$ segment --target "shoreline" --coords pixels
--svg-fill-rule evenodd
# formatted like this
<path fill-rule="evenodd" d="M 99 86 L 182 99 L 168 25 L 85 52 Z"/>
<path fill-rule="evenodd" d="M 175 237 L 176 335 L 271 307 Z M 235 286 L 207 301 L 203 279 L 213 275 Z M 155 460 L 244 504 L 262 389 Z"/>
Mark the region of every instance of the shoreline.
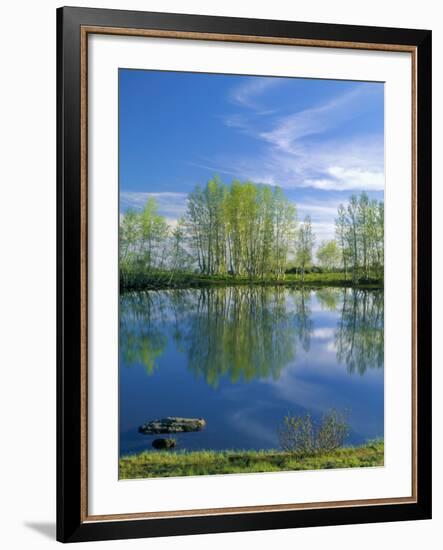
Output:
<path fill-rule="evenodd" d="M 149 290 L 157 290 L 216 287 L 241 286 L 282 286 L 298 288 L 334 287 L 339 288 L 349 288 L 375 290 L 384 288 L 384 279 L 359 279 L 355 284 L 349 279 L 343 279 L 341 273 L 308 273 L 302 282 L 301 275 L 287 274 L 284 279 L 270 279 L 224 276 L 213 276 L 190 274 L 173 274 L 163 274 L 138 275 L 127 277 L 120 275 L 120 292 L 127 292 Z"/>
<path fill-rule="evenodd" d="M 181 450 L 173 451 L 162 451 L 148 450 L 137 454 L 124 456 L 119 459 L 119 479 L 129 479 L 224 474 L 311 470 L 384 466 L 384 440 L 370 441 L 360 446 L 342 447 L 333 451 L 316 455 L 304 456 L 297 456 L 281 450 L 266 450 L 256 451 L 252 450 L 190 451 Z"/>

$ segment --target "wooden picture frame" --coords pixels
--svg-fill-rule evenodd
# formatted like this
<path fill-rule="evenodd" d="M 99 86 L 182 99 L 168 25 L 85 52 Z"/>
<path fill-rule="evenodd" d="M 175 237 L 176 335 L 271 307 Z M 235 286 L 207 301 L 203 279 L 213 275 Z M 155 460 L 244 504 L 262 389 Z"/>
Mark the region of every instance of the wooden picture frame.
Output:
<path fill-rule="evenodd" d="M 57 13 L 57 240 L 57 327 L 58 331 L 57 344 L 57 539 L 66 542 L 285 528 L 422 519 L 431 518 L 431 31 L 355 26 L 174 14 L 79 8 L 58 8 Z M 412 492 L 410 496 L 377 499 L 191 510 L 129 514 L 122 510 L 119 515 L 91 516 L 88 512 L 88 279 L 88 121 L 87 117 L 88 95 L 87 80 L 88 38 L 89 34 L 113 34 L 123 36 L 142 36 L 187 40 L 218 41 L 353 49 L 357 51 L 374 50 L 410 53 L 413 79 L 412 84 L 412 302 Z"/>

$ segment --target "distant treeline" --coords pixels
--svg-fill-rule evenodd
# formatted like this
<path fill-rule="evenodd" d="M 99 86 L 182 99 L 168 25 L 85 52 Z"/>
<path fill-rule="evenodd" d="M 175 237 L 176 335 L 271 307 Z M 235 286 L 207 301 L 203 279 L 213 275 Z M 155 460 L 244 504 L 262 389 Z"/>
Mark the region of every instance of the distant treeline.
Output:
<path fill-rule="evenodd" d="M 150 197 L 141 211 L 128 210 L 120 219 L 120 268 L 123 279 L 133 273 L 169 273 L 193 272 L 208 276 L 226 276 L 256 279 L 283 279 L 288 272 L 299 272 L 303 281 L 305 272 L 315 265 L 326 271 L 342 271 L 346 280 L 350 277 L 354 283 L 359 279 L 383 278 L 384 238 L 384 205 L 382 201 L 370 200 L 366 193 L 351 196 L 348 203 L 339 207 L 336 220 L 336 239 L 320 242 L 314 255 L 315 237 L 310 216 L 306 216 L 302 222 L 298 222 L 296 205 L 290 202 L 279 187 L 272 187 L 234 180 L 230 185 L 223 184 L 218 177 L 213 177 L 204 188 L 198 186 L 187 196 L 186 214 L 173 225 L 168 225 L 164 217 L 159 216 L 155 199 Z"/>

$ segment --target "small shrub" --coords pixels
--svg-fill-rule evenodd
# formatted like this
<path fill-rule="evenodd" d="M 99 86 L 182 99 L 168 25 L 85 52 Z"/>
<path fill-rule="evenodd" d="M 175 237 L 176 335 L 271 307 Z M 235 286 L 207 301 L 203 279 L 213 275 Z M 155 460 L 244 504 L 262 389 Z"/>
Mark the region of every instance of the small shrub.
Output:
<path fill-rule="evenodd" d="M 281 446 L 284 450 L 293 454 L 305 454 L 307 455 L 315 453 L 315 436 L 314 425 L 310 414 L 303 416 L 286 416 L 284 419 L 284 424 L 279 433 L 279 437 Z"/>
<path fill-rule="evenodd" d="M 324 414 L 319 424 L 314 422 L 310 414 L 303 416 L 293 416 L 289 415 L 284 418 L 283 427 L 279 432 L 280 443 L 283 450 L 297 456 L 309 456 L 327 453 L 341 447 L 349 432 L 349 427 L 345 415 L 332 409 Z"/>

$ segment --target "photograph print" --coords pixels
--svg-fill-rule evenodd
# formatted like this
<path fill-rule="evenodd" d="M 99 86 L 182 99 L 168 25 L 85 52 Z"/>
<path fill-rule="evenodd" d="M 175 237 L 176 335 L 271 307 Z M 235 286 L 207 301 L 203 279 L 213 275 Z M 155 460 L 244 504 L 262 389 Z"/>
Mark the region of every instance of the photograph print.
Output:
<path fill-rule="evenodd" d="M 373 467 L 384 466 L 384 83 L 374 82 L 119 69 L 119 266 L 120 288 L 119 356 L 119 480 L 127 479 Z"/>

